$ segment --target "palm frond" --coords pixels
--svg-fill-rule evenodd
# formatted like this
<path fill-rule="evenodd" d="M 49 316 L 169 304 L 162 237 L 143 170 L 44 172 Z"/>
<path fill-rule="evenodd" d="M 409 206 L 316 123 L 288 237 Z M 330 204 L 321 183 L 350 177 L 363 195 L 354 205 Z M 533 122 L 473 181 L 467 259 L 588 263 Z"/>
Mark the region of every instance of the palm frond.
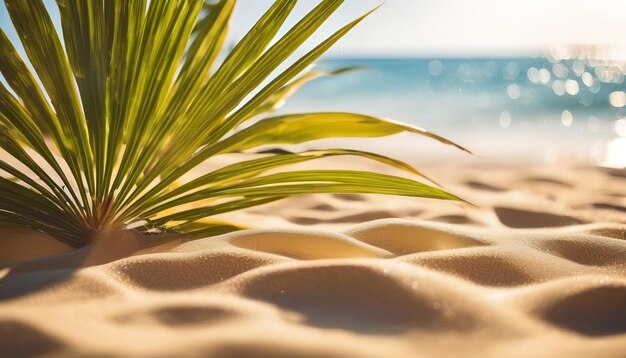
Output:
<path fill-rule="evenodd" d="M 9 88 L 0 83 L 0 195 L 0 225 L 25 227 L 45 232 L 75 247 L 87 244 L 103 230 L 130 228 L 148 233 L 175 230 L 197 237 L 244 229 L 248 226 L 220 221 L 216 215 L 299 195 L 315 193 L 371 193 L 451 200 L 462 200 L 438 187 L 409 178 L 352 170 L 275 170 L 318 158 L 349 155 L 370 159 L 425 179 L 423 173 L 401 161 L 378 154 L 341 148 L 299 152 L 274 153 L 225 166 L 183 181 L 193 169 L 219 155 L 250 150 L 278 144 L 288 145 L 335 137 L 382 137 L 406 131 L 466 150 L 455 143 L 418 127 L 361 114 L 329 112 L 269 116 L 303 85 L 319 77 L 336 75 L 355 69 L 349 68 L 327 71 L 310 68 L 319 57 L 370 13 L 345 25 L 273 77 L 278 68 L 317 31 L 342 4 L 342 0 L 324 0 L 278 38 L 278 34 L 297 2 L 290 0 L 276 0 L 231 51 L 223 49 L 236 0 L 202 1 L 137 0 L 121 1 L 91 0 L 79 1 L 58 0 L 62 35 L 61 39 L 42 0 L 4 0 L 28 59 L 22 59 L 4 32 L 0 30 L 0 70 Z"/>

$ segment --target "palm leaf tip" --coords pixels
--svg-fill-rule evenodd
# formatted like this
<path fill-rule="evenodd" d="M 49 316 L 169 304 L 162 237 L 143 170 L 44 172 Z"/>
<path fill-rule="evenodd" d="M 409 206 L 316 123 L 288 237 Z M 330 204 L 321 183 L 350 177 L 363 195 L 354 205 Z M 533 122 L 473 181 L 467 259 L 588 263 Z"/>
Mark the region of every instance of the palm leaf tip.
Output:
<path fill-rule="evenodd" d="M 287 171 L 275 173 L 277 169 L 315 159 L 343 155 L 358 156 L 425 177 L 420 171 L 398 160 L 373 153 L 339 148 L 298 152 L 266 152 L 266 156 L 236 163 L 184 180 L 196 166 L 219 155 L 250 150 L 259 152 L 264 147 L 305 143 L 316 139 L 339 137 L 380 137 L 402 132 L 416 133 L 465 150 L 459 145 L 417 127 L 361 114 L 329 112 L 268 116 L 304 84 L 318 77 L 338 75 L 355 69 L 349 68 L 326 71 L 311 67 L 318 58 L 362 20 L 369 12 L 339 29 L 277 75 L 273 75 L 326 21 L 344 1 L 324 0 L 288 30 L 280 31 L 294 7 L 294 0 L 276 0 L 231 51 L 223 49 L 235 4 L 234 0 L 57 1 L 62 27 L 57 31 L 42 0 L 5 0 L 9 14 L 28 57 L 22 58 L 4 32 L 0 30 L 0 70 L 7 86 L 0 82 L 0 192 L 0 225 L 25 227 L 44 232 L 74 246 L 86 245 L 101 232 L 125 227 L 148 233 L 176 230 L 195 237 L 220 234 L 248 227 L 217 220 L 216 215 L 272 202 L 292 196 L 313 193 L 370 193 L 452 200 L 461 199 L 437 187 L 404 177 L 348 170 Z"/>

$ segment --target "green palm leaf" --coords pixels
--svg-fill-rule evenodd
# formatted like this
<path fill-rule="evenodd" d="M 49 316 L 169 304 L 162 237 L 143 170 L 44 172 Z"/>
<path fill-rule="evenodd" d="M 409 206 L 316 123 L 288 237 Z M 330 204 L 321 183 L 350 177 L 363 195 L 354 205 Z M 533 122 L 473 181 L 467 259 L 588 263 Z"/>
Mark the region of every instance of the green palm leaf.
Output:
<path fill-rule="evenodd" d="M 408 176 L 426 177 L 420 172 L 399 160 L 369 152 L 346 149 L 333 149 L 275 153 L 228 165 L 183 181 L 195 167 L 219 155 L 262 148 L 268 145 L 287 145 L 334 137 L 382 137 L 406 131 L 466 150 L 451 141 L 414 126 L 361 114 L 328 112 L 295 114 L 267 117 L 304 84 L 319 77 L 337 75 L 354 68 L 326 71 L 309 68 L 320 56 L 369 14 L 364 15 L 344 26 L 272 78 L 272 74 L 325 23 L 344 1 L 324 0 L 281 36 L 277 36 L 296 3 L 292 0 L 276 0 L 231 51 L 224 50 L 230 20 L 236 5 L 236 0 L 203 1 L 136 0 L 122 1 L 90 0 L 81 1 L 57 0 L 61 21 L 62 40 L 41 0 L 5 0 L 9 14 L 29 59 L 22 59 L 4 32 L 0 30 L 0 70 L 9 88 L 0 83 L 0 198 L 0 225 L 25 227 L 47 233 L 75 247 L 87 244 L 103 231 L 128 228 L 149 233 L 176 230 L 196 237 L 215 235 L 247 227 L 218 220 L 216 215 L 294 196 L 313 193 L 371 193 L 451 200 L 461 200 L 438 187 L 407 178 L 368 172 L 345 170 L 307 170 L 274 172 L 281 168 L 319 158 L 346 155 L 367 158 L 405 171 Z"/>

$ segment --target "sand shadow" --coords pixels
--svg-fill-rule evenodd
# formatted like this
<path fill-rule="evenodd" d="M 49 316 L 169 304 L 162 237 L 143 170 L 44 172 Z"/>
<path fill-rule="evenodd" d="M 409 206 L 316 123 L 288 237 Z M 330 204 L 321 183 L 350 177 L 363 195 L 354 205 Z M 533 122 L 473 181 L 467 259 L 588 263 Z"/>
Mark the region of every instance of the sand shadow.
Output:
<path fill-rule="evenodd" d="M 612 335 L 616 335 L 626 333 L 626 287 L 598 287 L 572 295 L 552 304 L 544 313 L 544 317 L 553 324 L 565 329 L 571 330 L 585 335 L 594 337 Z"/>
<path fill-rule="evenodd" d="M 465 184 L 466 185 L 471 188 L 476 190 L 492 192 L 504 192 L 508 190 L 505 188 L 500 187 L 484 183 L 478 181 L 474 181 L 470 180 L 471 181 L 466 181 Z"/>
<path fill-rule="evenodd" d="M 12 320 L 2 320 L 0 323 L 0 346 L 2 349 L 0 356 L 7 357 L 30 357 L 39 356 L 56 352 L 65 348 L 65 344 L 60 340 L 45 333 L 25 323 Z"/>
<path fill-rule="evenodd" d="M 140 324 L 151 323 L 155 321 L 161 324 L 172 327 L 185 327 L 197 325 L 204 325 L 217 322 L 235 316 L 235 312 L 226 309 L 222 307 L 202 306 L 168 306 L 162 307 L 150 308 L 146 310 L 131 312 L 126 312 L 113 318 L 116 323 L 127 324 Z"/>
<path fill-rule="evenodd" d="M 440 299 L 425 291 L 417 291 L 402 284 L 392 276 L 373 267 L 353 265 L 331 265 L 275 271 L 247 282 L 242 293 L 249 297 L 267 302 L 299 315 L 303 324 L 323 329 L 339 329 L 361 334 L 394 335 L 414 330 L 470 330 L 476 327 L 478 320 L 471 312 L 466 312 L 460 309 L 449 312 L 437 306 Z"/>
<path fill-rule="evenodd" d="M 90 245 L 59 254 L 28 260 L 6 263 L 0 267 L 0 271 L 5 273 L 0 275 L 0 301 L 12 299 L 42 290 L 54 287 L 70 279 L 79 269 L 104 264 L 131 256 L 142 250 L 167 243 L 173 245 L 187 239 L 170 235 L 147 236 L 128 230 L 111 233 L 100 238 Z"/>
<path fill-rule="evenodd" d="M 583 224 L 585 222 L 576 218 L 568 216 L 560 215 L 544 212 L 517 209 L 506 207 L 494 207 L 494 210 L 501 223 L 510 228 L 532 228 L 553 227 L 557 227 Z"/>

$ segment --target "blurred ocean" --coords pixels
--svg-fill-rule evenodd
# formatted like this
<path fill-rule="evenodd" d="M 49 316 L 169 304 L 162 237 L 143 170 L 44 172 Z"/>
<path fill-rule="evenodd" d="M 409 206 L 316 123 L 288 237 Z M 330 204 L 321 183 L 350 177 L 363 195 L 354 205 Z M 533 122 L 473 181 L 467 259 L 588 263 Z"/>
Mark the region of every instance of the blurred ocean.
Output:
<path fill-rule="evenodd" d="M 624 165 L 626 160 L 626 126 L 626 97 L 624 81 L 625 66 L 609 61 L 572 59 L 555 60 L 549 56 L 530 58 L 479 58 L 327 59 L 318 64 L 318 68 L 333 69 L 349 66 L 363 66 L 362 69 L 337 76 L 318 79 L 308 84 L 293 96 L 279 112 L 318 111 L 352 111 L 391 118 L 420 126 L 468 146 L 488 161 L 505 162 L 568 162 L 602 164 L 612 166 Z M 430 155 L 456 157 L 447 149 L 435 144 L 425 147 Z M 416 137 L 403 138 L 394 142 L 399 151 L 410 151 Z"/>

